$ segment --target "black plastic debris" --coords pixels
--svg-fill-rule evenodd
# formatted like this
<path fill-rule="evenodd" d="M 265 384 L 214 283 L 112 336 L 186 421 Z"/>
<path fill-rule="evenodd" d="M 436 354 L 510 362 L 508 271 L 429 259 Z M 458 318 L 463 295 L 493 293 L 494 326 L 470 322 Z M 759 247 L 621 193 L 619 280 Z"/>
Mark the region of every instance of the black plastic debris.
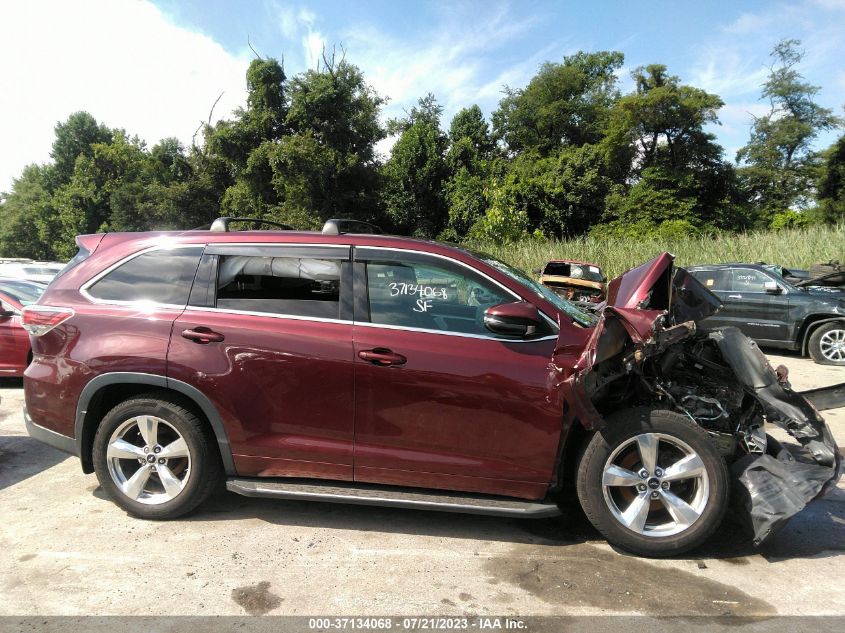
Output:
<path fill-rule="evenodd" d="M 736 328 L 726 327 L 711 331 L 708 337 L 717 344 L 723 358 L 749 393 L 753 394 L 762 405 L 767 421 L 775 424 L 785 430 L 804 447 L 797 456 L 787 449 L 779 449 L 776 457 L 771 454 L 750 454 L 733 463 L 732 472 L 744 489 L 741 493 L 752 524 L 756 546 L 775 533 L 793 516 L 835 484 L 840 476 L 841 456 L 831 433 L 820 414 L 803 396 L 781 382 L 756 343 L 745 337 Z"/>
<path fill-rule="evenodd" d="M 819 496 L 826 484 L 835 475 L 834 468 L 797 460 L 788 450 L 782 449 L 776 458 L 770 455 L 748 455 L 734 463 L 732 470 L 741 485 L 742 500 L 750 518 L 754 544 L 758 545 L 781 529 L 790 518 L 805 508 L 807 504 Z"/>
<path fill-rule="evenodd" d="M 836 385 L 800 392 L 800 395 L 809 401 L 818 411 L 822 411 L 841 407 L 845 407 L 845 383 L 841 383 Z"/>

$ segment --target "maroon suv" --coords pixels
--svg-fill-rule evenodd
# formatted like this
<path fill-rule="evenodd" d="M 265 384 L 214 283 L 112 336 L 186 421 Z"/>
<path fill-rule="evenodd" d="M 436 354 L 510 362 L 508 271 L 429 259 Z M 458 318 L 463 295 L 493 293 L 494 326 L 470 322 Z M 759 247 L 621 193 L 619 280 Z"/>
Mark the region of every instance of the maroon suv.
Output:
<path fill-rule="evenodd" d="M 329 220 L 322 233 L 286 230 L 229 231 L 225 218 L 205 231 L 80 235 L 78 254 L 22 318 L 32 337 L 33 360 L 25 374 L 26 424 L 31 436 L 79 456 L 84 473 L 95 472 L 105 492 L 130 514 L 149 519 L 174 518 L 196 508 L 224 479 L 229 490 L 244 495 L 382 505 L 527 517 L 556 516 L 563 493 L 574 489 L 587 516 L 609 541 L 639 554 L 662 556 L 689 550 L 711 535 L 727 511 L 731 480 L 738 480 L 758 543 L 836 480 L 841 457 L 819 413 L 774 372 L 755 345 L 732 327 L 703 332 L 694 323 L 720 308 L 717 299 L 664 254 L 614 280 L 598 314 L 585 313 L 518 270 L 484 254 L 432 242 L 375 234 L 367 224 Z M 781 425 L 800 442 L 788 452 L 766 435 L 765 422 Z"/>

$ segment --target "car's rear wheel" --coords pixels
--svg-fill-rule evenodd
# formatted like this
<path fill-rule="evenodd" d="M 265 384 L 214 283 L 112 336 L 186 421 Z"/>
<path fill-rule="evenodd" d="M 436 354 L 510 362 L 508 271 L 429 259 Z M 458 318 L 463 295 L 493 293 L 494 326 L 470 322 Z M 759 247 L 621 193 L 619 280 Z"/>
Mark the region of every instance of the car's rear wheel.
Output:
<path fill-rule="evenodd" d="M 812 358 L 816 363 L 832 365 L 845 366 L 845 322 L 831 322 L 820 326 L 813 331 L 808 343 L 808 349 Z"/>
<path fill-rule="evenodd" d="M 693 422 L 674 412 L 650 409 L 632 409 L 608 416 L 606 427 L 595 434 L 587 444 L 578 467 L 577 488 L 579 499 L 588 518 L 610 543 L 637 554 L 658 557 L 681 554 L 700 545 L 716 530 L 724 515 L 729 497 L 727 465 L 706 432 Z"/>
<path fill-rule="evenodd" d="M 210 495 L 220 480 L 220 460 L 214 449 L 215 444 L 206 426 L 189 410 L 156 394 L 149 394 L 127 400 L 113 408 L 102 420 L 94 439 L 93 456 L 95 471 L 102 488 L 115 503 L 133 515 L 148 519 L 171 519 L 190 512 Z"/>

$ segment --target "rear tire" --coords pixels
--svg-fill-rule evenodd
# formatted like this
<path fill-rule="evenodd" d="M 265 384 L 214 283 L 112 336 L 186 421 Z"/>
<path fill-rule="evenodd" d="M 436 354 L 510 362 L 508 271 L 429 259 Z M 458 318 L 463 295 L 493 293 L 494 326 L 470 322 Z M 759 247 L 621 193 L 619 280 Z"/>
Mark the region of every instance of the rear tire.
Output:
<path fill-rule="evenodd" d="M 138 396 L 117 405 L 104 417 L 97 430 L 93 445 L 94 468 L 101 486 L 112 501 L 135 517 L 154 520 L 172 519 L 192 511 L 212 493 L 221 481 L 222 469 L 213 436 L 207 427 L 190 411 L 160 394 L 152 393 Z"/>
<path fill-rule="evenodd" d="M 729 500 L 729 483 L 727 466 L 706 431 L 685 417 L 672 411 L 638 408 L 618 412 L 608 417 L 604 428 L 593 436 L 586 446 L 578 465 L 577 484 L 578 497 L 588 519 L 610 543 L 635 554 L 652 557 L 664 557 L 682 554 L 697 547 L 713 534 L 723 519 Z"/>
<path fill-rule="evenodd" d="M 838 321 L 824 324 L 815 329 L 808 340 L 808 350 L 811 357 L 817 364 L 840 366 L 845 366 L 845 322 Z"/>

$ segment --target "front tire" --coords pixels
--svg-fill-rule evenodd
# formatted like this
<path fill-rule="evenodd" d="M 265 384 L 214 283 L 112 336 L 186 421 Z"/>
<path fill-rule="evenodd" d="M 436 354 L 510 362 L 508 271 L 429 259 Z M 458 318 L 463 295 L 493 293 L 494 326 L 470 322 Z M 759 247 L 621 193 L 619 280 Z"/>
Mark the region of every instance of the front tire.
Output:
<path fill-rule="evenodd" d="M 604 428 L 593 435 L 582 455 L 578 466 L 577 489 L 579 499 L 587 517 L 610 543 L 635 554 L 652 557 L 663 557 L 682 554 L 697 547 L 713 534 L 723 519 L 729 500 L 729 483 L 726 463 L 704 429 L 679 414 L 664 410 L 640 408 L 621 411 L 608 417 Z"/>
<path fill-rule="evenodd" d="M 139 396 L 118 404 L 103 419 L 96 433 L 93 446 L 94 468 L 101 486 L 113 502 L 136 517 L 156 520 L 176 518 L 193 510 L 213 492 L 221 477 L 220 458 L 214 451 L 215 444 L 207 427 L 190 411 L 160 394 L 151 393 Z"/>
<path fill-rule="evenodd" d="M 839 366 L 845 366 L 845 322 L 831 322 L 820 326 L 813 331 L 808 343 L 808 350 L 815 363 Z"/>

